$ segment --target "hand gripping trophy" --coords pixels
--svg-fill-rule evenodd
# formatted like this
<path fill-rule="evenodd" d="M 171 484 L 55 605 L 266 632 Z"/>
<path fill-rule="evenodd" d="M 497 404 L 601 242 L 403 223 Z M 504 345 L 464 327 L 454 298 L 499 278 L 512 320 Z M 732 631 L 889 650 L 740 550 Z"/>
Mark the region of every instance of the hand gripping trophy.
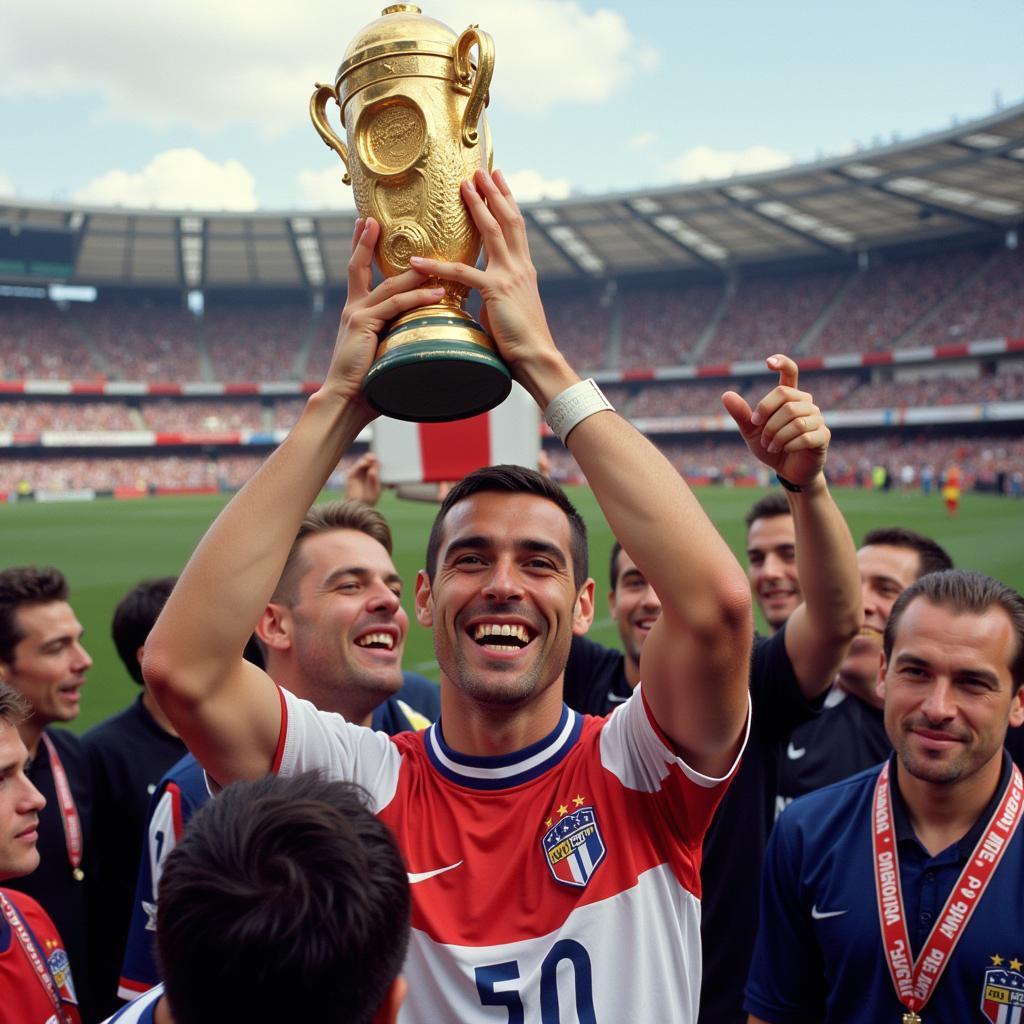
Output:
<path fill-rule="evenodd" d="M 459 35 L 412 4 L 394 4 L 358 33 L 347 49 L 332 86 L 318 84 L 310 102 L 310 118 L 324 142 L 340 156 L 347 169 L 342 182 L 352 185 L 359 214 L 376 218 L 382 227 L 375 258 L 384 275 L 393 276 L 407 269 L 411 255 L 475 264 L 482 240 L 460 196 L 460 183 L 490 162 L 490 141 L 485 112 L 494 61 L 492 37 L 472 25 Z M 364 396 L 382 413 L 399 419 L 423 422 L 460 419 L 486 411 L 508 396 L 512 378 L 483 327 L 462 309 L 469 289 L 451 282 L 439 282 L 446 288 L 442 302 L 401 316 L 388 326 L 364 383 Z M 348 144 L 343 143 L 328 123 L 325 104 L 333 99 L 339 106 Z M 476 65 L 469 54 L 476 47 Z"/>

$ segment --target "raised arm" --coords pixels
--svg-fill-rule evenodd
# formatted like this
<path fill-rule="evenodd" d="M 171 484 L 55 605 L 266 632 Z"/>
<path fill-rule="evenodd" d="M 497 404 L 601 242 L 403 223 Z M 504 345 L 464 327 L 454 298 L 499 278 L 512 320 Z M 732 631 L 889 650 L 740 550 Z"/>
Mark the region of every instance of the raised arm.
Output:
<path fill-rule="evenodd" d="M 744 573 L 679 474 L 648 440 L 619 415 L 605 411 L 586 418 L 568 434 L 567 446 L 579 463 L 614 533 L 663 600 L 663 614 L 644 643 L 641 661 L 642 692 L 659 726 L 695 768 L 708 774 L 726 773 L 739 749 L 747 711 L 747 688 L 752 627 L 750 594 Z M 480 171 L 462 194 L 483 236 L 487 255 L 487 270 L 426 260 L 413 262 L 421 271 L 476 287 L 484 298 L 484 320 L 515 377 L 543 408 L 580 379 L 556 347 L 547 326 L 528 249 L 524 219 L 499 171 L 492 177 Z"/>
<path fill-rule="evenodd" d="M 794 521 L 797 570 L 804 601 L 785 622 L 785 646 L 804 696 L 812 700 L 826 690 L 862 622 L 862 600 L 856 552 L 848 526 L 830 493 L 823 473 L 831 434 L 810 394 L 798 389 L 798 369 L 795 361 L 780 353 L 767 358 L 767 366 L 779 372 L 779 383 L 751 410 L 744 398 L 732 391 L 722 395 L 723 404 L 735 421 L 752 454 L 800 491 L 785 490 Z"/>
<path fill-rule="evenodd" d="M 378 333 L 389 320 L 412 308 L 436 301 L 442 290 L 423 288 L 423 276 L 413 271 L 388 279 L 371 291 L 372 254 L 380 229 L 374 220 L 357 221 L 348 278 L 348 297 L 328 375 L 283 443 L 221 512 L 194 552 L 147 641 L 143 668 L 147 683 L 191 751 L 219 783 L 265 774 L 271 765 L 280 732 L 280 702 L 275 686 L 264 672 L 242 659 L 243 649 L 277 583 L 303 517 L 346 450 L 374 414 L 361 397 L 360 386 L 376 348 Z"/>

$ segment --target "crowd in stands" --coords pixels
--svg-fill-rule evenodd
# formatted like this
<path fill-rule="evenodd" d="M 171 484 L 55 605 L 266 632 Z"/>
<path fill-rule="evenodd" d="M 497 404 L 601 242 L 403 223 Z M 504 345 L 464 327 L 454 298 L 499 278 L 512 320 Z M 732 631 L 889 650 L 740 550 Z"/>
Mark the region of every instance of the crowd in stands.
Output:
<path fill-rule="evenodd" d="M 129 431 L 139 429 L 139 423 L 132 415 L 128 403 L 117 401 L 0 401 L 0 431 L 38 433 L 44 431 Z"/>
<path fill-rule="evenodd" d="M 223 432 L 243 430 L 262 430 L 266 426 L 264 408 L 258 400 L 187 400 L 159 399 L 142 401 L 140 409 L 145 428 L 159 432 Z"/>
<path fill-rule="evenodd" d="M 675 365 L 692 361 L 691 356 L 723 298 L 724 293 L 722 284 L 689 284 L 679 290 L 663 287 L 630 288 L 621 292 L 622 323 L 619 365 L 625 369 Z"/>
<path fill-rule="evenodd" d="M 4 300 L 0 308 L 0 379 L 29 379 L 52 380 L 93 379 L 100 375 L 91 358 L 87 346 L 68 326 L 67 318 L 53 305 L 30 301 Z"/>
<path fill-rule="evenodd" d="M 90 341 L 97 351 L 104 375 L 110 379 L 134 381 L 193 381 L 201 379 L 200 360 L 196 337 L 196 318 L 186 310 L 167 304 L 159 306 L 141 306 L 127 303 L 95 304 L 75 303 L 64 315 L 75 330 Z"/>
<path fill-rule="evenodd" d="M 910 380 L 864 383 L 851 392 L 834 407 L 867 409 L 876 408 L 932 406 L 944 406 L 964 404 L 1017 401 L 1024 401 L 1024 373 L 1005 373 L 974 378 L 959 376 L 930 377 Z"/>
<path fill-rule="evenodd" d="M 730 294 L 722 282 L 595 288 L 589 294 L 552 291 L 545 299 L 552 332 L 571 362 L 583 372 L 607 368 L 631 370 L 694 363 L 705 365 L 760 358 L 777 350 L 802 356 L 875 351 L 995 337 L 1024 337 L 1024 254 L 1019 250 L 965 250 L 877 263 L 862 271 L 826 271 L 741 279 Z M 0 304 L 0 379 L 176 381 L 267 381 L 323 379 L 333 347 L 340 310 L 335 304 L 317 316 L 304 301 L 212 307 L 200 318 L 170 302 L 148 304 L 107 298 L 94 304 L 72 303 L 61 309 L 47 302 L 5 299 Z M 824 315 L 819 334 L 807 336 Z"/>
<path fill-rule="evenodd" d="M 837 304 L 811 350 L 815 354 L 879 351 L 892 348 L 940 301 L 952 292 L 983 264 L 986 256 L 982 251 L 972 249 L 869 267 L 858 275 Z"/>
<path fill-rule="evenodd" d="M 110 491 L 124 489 L 144 492 L 155 489 L 219 489 L 234 490 L 244 485 L 266 458 L 265 450 L 255 454 L 220 454 L 214 457 L 194 455 L 112 456 L 103 455 L 0 458 L 0 493 L 15 494 L 32 491 L 72 491 L 83 490 Z M 340 462 L 338 486 L 354 456 Z"/>
<path fill-rule="evenodd" d="M 268 308 L 253 307 L 242 309 L 214 309 L 207 311 L 203 319 L 204 338 L 215 379 L 222 381 L 274 381 L 294 379 L 293 365 L 307 338 L 311 314 L 308 304 L 277 304 Z"/>
<path fill-rule="evenodd" d="M 823 313 L 846 279 L 844 273 L 818 273 L 803 275 L 744 280 L 740 283 L 708 347 L 701 355 L 700 362 L 710 364 L 750 358 L 752 353 L 795 352 L 800 341 Z"/>
<path fill-rule="evenodd" d="M 977 437 L 918 437 L 911 440 L 901 435 L 861 439 L 848 435 L 834 436 L 830 448 L 828 473 L 831 480 L 842 485 L 874 487 L 873 469 L 884 466 L 895 486 L 904 465 L 913 468 L 914 487 L 927 485 L 935 494 L 946 468 L 955 464 L 961 468 L 965 490 L 983 483 L 988 490 L 995 490 L 1019 496 L 1024 485 L 1024 437 L 997 434 Z M 655 438 L 657 444 L 681 474 L 692 480 L 713 483 L 755 483 L 766 486 L 772 479 L 749 453 L 737 434 L 684 441 Z M 570 453 L 558 445 L 545 448 L 550 461 L 552 476 L 563 483 L 580 482 L 582 474 Z"/>
<path fill-rule="evenodd" d="M 706 416 L 722 414 L 721 395 L 725 390 L 735 390 L 742 394 L 757 384 L 751 381 L 717 379 L 712 381 L 660 384 L 643 387 L 637 390 L 630 405 L 624 411 L 633 418 L 651 418 L 681 416 Z"/>
<path fill-rule="evenodd" d="M 553 295 L 546 300 L 546 309 L 552 334 L 560 348 L 574 366 L 578 366 L 582 372 L 603 368 L 608 365 L 607 347 L 612 314 L 613 297 L 589 296 L 591 297 Z"/>
<path fill-rule="evenodd" d="M 1003 250 L 991 257 L 981 273 L 950 299 L 939 315 L 913 334 L 913 344 L 938 345 L 994 337 L 1024 338 L 1024 303 L 1020 300 L 1024 292 L 1024 249 Z"/>

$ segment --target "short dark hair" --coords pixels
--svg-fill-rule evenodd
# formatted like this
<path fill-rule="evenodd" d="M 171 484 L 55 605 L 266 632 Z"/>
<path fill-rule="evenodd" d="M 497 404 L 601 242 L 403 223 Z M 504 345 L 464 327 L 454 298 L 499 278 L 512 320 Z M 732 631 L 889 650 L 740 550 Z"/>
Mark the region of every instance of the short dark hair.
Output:
<path fill-rule="evenodd" d="M 167 857 L 158 891 L 157 943 L 168 1002 L 177 1024 L 211 1024 L 224 1021 L 336 1020 L 361 1024 L 371 1022 L 403 964 L 409 938 L 410 898 L 406 869 L 389 828 L 368 810 L 366 793 L 352 782 L 326 781 L 313 771 L 290 778 L 270 777 L 232 784 L 193 816 L 181 841 Z"/>
<path fill-rule="evenodd" d="M 170 576 L 141 581 L 125 594 L 115 609 L 111 626 L 111 635 L 118 653 L 129 675 L 140 686 L 144 685 L 140 662 L 137 656 L 138 649 L 143 646 L 176 582 L 176 577 Z"/>
<path fill-rule="evenodd" d="M 312 506 L 305 515 L 290 549 L 283 569 L 270 601 L 288 606 L 294 603 L 299 580 L 308 569 L 308 564 L 301 558 L 301 545 L 307 537 L 336 530 L 347 529 L 365 533 L 381 544 L 391 555 L 393 546 L 392 534 L 388 523 L 379 511 L 357 500 L 346 500 L 329 502 Z"/>
<path fill-rule="evenodd" d="M 10 726 L 15 727 L 27 719 L 31 713 L 31 706 L 21 693 L 5 682 L 0 681 L 0 721 Z"/>
<path fill-rule="evenodd" d="M 931 573 L 952 569 L 954 565 L 952 558 L 935 540 L 911 530 L 899 526 L 874 529 L 865 534 L 861 546 L 881 545 L 911 549 L 917 552 L 919 559 L 918 577 Z"/>
<path fill-rule="evenodd" d="M 792 509 L 785 495 L 780 491 L 773 491 L 758 499 L 750 508 L 745 518 L 745 523 L 748 530 L 755 521 L 759 519 L 775 518 L 781 516 L 792 516 Z"/>
<path fill-rule="evenodd" d="M 9 663 L 13 662 L 15 648 L 25 635 L 18 624 L 16 613 L 21 606 L 41 605 L 68 599 L 68 587 L 66 579 L 58 569 L 51 567 L 22 566 L 9 568 L 0 572 L 0 662 Z"/>
<path fill-rule="evenodd" d="M 436 516 L 429 537 L 426 558 L 426 570 L 428 578 L 433 581 L 436 571 L 445 517 L 453 506 L 477 493 L 492 492 L 530 494 L 549 500 L 564 512 L 569 522 L 571 553 L 575 586 L 578 590 L 588 578 L 588 554 L 586 524 L 575 507 L 558 484 L 534 470 L 512 465 L 499 465 L 479 469 L 463 478 L 446 495 Z"/>
<path fill-rule="evenodd" d="M 1009 666 L 1015 693 L 1024 682 L 1024 600 L 1018 592 L 992 577 L 974 571 L 950 569 L 923 575 L 902 592 L 893 605 L 884 631 L 883 648 L 887 662 L 891 656 L 898 625 L 908 605 L 919 596 L 933 604 L 950 608 L 956 613 L 980 615 L 994 607 L 1002 608 L 1010 619 L 1016 639 L 1015 651 Z"/>

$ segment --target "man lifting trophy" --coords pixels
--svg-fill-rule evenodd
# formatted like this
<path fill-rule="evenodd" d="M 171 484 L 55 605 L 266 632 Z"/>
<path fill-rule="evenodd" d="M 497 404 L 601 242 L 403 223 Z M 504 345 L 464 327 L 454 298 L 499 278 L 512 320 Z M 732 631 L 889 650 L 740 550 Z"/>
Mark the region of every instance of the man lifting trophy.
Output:
<path fill-rule="evenodd" d="M 460 195 L 460 184 L 492 160 L 485 110 L 494 62 L 492 37 L 472 25 L 459 35 L 412 4 L 394 4 L 358 33 L 347 49 L 332 86 L 318 84 L 310 102 L 310 116 L 323 141 L 340 156 L 347 169 L 342 181 L 352 186 L 359 214 L 379 221 L 381 232 L 375 255 L 382 273 L 391 277 L 408 269 L 413 255 L 474 265 L 480 251 L 481 239 Z M 481 413 L 499 404 L 510 392 L 511 378 L 485 328 L 462 309 L 469 288 L 443 280 L 445 295 L 438 304 L 417 309 L 396 319 L 381 337 L 376 357 L 364 381 L 363 394 L 377 410 L 393 418 L 423 422 L 460 419 Z M 339 106 L 348 144 L 342 142 L 327 120 L 326 105 L 332 98 Z"/>

